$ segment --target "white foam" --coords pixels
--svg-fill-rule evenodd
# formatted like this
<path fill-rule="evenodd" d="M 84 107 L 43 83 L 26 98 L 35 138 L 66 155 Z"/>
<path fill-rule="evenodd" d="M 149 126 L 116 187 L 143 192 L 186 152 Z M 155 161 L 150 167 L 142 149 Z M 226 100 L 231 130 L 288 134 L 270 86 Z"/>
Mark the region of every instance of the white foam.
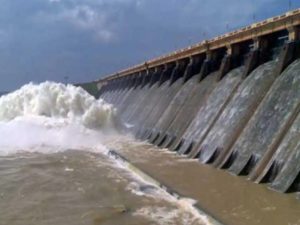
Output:
<path fill-rule="evenodd" d="M 5 155 L 14 154 L 21 151 L 34 152 L 50 153 L 72 149 L 87 149 L 95 151 L 107 151 L 106 147 L 101 144 L 100 140 L 105 139 L 107 133 L 115 132 L 114 129 L 116 114 L 115 109 L 101 99 L 97 100 L 79 87 L 50 82 L 46 82 L 38 85 L 32 84 L 27 84 L 20 89 L 10 94 L 0 97 L 0 155 Z"/>
<path fill-rule="evenodd" d="M 132 213 L 137 216 L 141 216 L 153 221 L 159 224 L 164 225 L 173 225 L 178 223 L 175 221 L 180 221 L 180 224 L 185 225 L 195 224 L 200 225 L 211 225 L 213 224 L 206 215 L 198 210 L 194 205 L 198 202 L 193 199 L 187 198 L 179 198 L 179 199 L 175 196 L 170 194 L 156 183 L 148 179 L 144 176 L 127 162 L 122 160 L 115 160 L 114 166 L 129 172 L 128 176 L 132 178 L 132 181 L 128 184 L 126 189 L 132 193 L 138 196 L 142 196 L 150 198 L 158 199 L 170 203 L 174 206 L 174 210 L 171 210 L 164 207 L 155 207 L 147 206 L 140 209 Z M 111 159 L 115 159 L 114 157 L 110 157 Z M 107 156 L 110 156 L 109 152 Z"/>
<path fill-rule="evenodd" d="M 187 211 L 183 211 L 182 209 L 178 208 L 171 209 L 166 207 L 157 207 L 145 206 L 147 207 L 143 207 L 136 211 L 134 213 L 135 216 L 141 216 L 146 218 L 160 225 L 172 225 L 176 224 L 187 225 L 193 225 L 191 224 L 198 225 L 204 225 L 211 224 L 205 219 L 191 216 Z"/>
<path fill-rule="evenodd" d="M 84 150 L 97 152 L 106 151 L 106 147 L 100 141 L 108 137 L 100 130 L 89 129 L 82 125 L 75 123 L 70 123 L 64 119 L 58 119 L 48 118 L 41 116 L 22 116 L 8 122 L 0 122 L 0 155 L 9 155 L 24 151 L 29 152 L 52 153 L 69 150 L 69 149 Z"/>
<path fill-rule="evenodd" d="M 113 125 L 115 114 L 115 110 L 112 106 L 101 99 L 97 100 L 81 88 L 70 85 L 66 85 L 59 83 L 49 82 L 45 82 L 37 85 L 31 83 L 26 85 L 14 92 L 0 97 L 0 121 L 9 121 L 21 116 L 43 116 L 51 118 L 63 118 L 73 122 L 77 122 L 85 126 L 94 128 L 103 127 L 110 127 Z"/>

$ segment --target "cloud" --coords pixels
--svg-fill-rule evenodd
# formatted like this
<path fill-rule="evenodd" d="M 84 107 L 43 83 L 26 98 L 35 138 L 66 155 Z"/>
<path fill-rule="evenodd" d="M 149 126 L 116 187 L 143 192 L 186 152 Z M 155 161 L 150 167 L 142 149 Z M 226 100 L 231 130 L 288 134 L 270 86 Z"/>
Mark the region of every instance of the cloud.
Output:
<path fill-rule="evenodd" d="M 100 10 L 94 10 L 91 6 L 87 5 L 74 5 L 76 6 L 68 7 L 63 6 L 53 11 L 42 11 L 38 12 L 35 16 L 35 21 L 42 21 L 48 24 L 50 23 L 55 24 L 68 24 L 82 32 L 88 32 L 99 41 L 108 42 L 114 40 L 114 27 L 109 18 L 109 14 L 106 13 Z"/>
<path fill-rule="evenodd" d="M 116 39 L 120 29 L 118 29 L 126 19 L 126 14 L 128 9 L 133 10 L 137 9 L 143 0 L 82 0 L 47 0 L 51 3 L 56 3 L 57 7 L 55 11 L 40 11 L 36 19 L 37 21 L 41 20 L 47 22 L 65 22 L 85 32 L 90 32 L 98 41 L 102 41 L 107 42 L 112 41 Z"/>
<path fill-rule="evenodd" d="M 63 77 L 67 75 L 72 82 L 81 82 L 98 79 L 102 76 L 166 53 L 213 36 L 226 32 L 228 24 L 230 30 L 252 23 L 254 14 L 257 21 L 282 13 L 288 9 L 288 5 L 285 1 L 271 0 L 122 0 L 26 0 L 26 5 L 23 0 L 2 0 L 0 10 L 0 91 L 12 89 L 30 81 L 40 82 L 46 80 L 63 81 Z M 293 1 L 293 7 L 300 6 L 300 1 Z"/>
<path fill-rule="evenodd" d="M 106 41 L 111 41 L 114 37 L 113 27 L 109 22 L 109 16 L 104 12 L 95 11 L 95 10 L 90 7 L 86 5 L 80 5 L 78 6 L 73 7 L 75 8 L 65 10 L 60 14 L 57 17 L 58 20 L 63 20 L 67 22 L 84 31 L 90 31 L 94 32 L 96 36 L 99 40 Z"/>

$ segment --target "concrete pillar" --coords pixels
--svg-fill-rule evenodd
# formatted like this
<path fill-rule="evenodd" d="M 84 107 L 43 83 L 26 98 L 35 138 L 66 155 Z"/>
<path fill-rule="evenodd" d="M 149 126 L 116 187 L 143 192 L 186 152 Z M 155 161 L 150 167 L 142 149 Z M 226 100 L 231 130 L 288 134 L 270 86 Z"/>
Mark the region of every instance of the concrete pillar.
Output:
<path fill-rule="evenodd" d="M 154 72 L 151 78 L 150 84 L 151 86 L 157 82 L 158 80 L 159 82 L 161 71 L 162 73 L 162 68 L 160 67 L 155 67 L 154 70 Z"/>
<path fill-rule="evenodd" d="M 190 60 L 185 58 L 186 59 L 183 59 L 176 61 L 176 66 L 173 72 L 171 79 L 171 84 L 173 83 L 181 77 L 184 77 L 183 81 L 185 82 L 186 80 L 186 70 L 188 70 L 188 68 L 187 68 L 190 63 L 188 60 Z"/>
<path fill-rule="evenodd" d="M 184 77 L 183 82 L 185 82 L 191 78 L 192 76 L 192 69 L 195 62 L 194 63 L 195 59 L 193 57 L 189 57 L 189 59 L 186 69 L 185 69 L 183 77 Z"/>
<path fill-rule="evenodd" d="M 135 87 L 136 88 L 141 85 L 142 85 L 143 79 L 143 75 L 141 71 L 139 73 L 138 71 L 137 80 Z"/>
<path fill-rule="evenodd" d="M 155 75 L 155 68 L 150 68 L 148 69 L 149 73 L 149 82 L 148 82 L 150 85 L 151 87 L 153 79 L 153 78 Z"/>
<path fill-rule="evenodd" d="M 188 63 L 187 67 L 185 71 L 184 78 L 184 82 L 185 82 L 191 78 L 193 76 L 200 73 L 201 69 L 201 67 L 205 59 L 205 56 L 203 55 L 199 55 L 195 56 L 191 56 L 189 60 L 189 65 Z"/>
<path fill-rule="evenodd" d="M 164 78 L 167 68 L 168 67 L 164 64 L 162 67 L 161 72 L 159 76 L 159 86 L 164 82 L 165 76 Z"/>
<path fill-rule="evenodd" d="M 299 40 L 300 36 L 300 31 L 299 27 L 295 26 L 292 26 L 287 28 L 289 35 L 289 41 L 294 41 Z"/>
<path fill-rule="evenodd" d="M 288 65 L 295 59 L 297 54 L 295 53 L 300 52 L 296 49 L 299 49 L 299 44 L 296 44 L 295 40 L 290 42 L 286 43 L 280 53 L 279 58 L 276 69 L 275 70 L 276 75 L 278 75 L 279 76 Z"/>
<path fill-rule="evenodd" d="M 269 59 L 268 46 L 269 44 L 267 39 L 263 37 L 254 37 L 253 40 L 253 47 L 251 51 L 249 52 L 245 61 L 245 69 L 243 73 L 243 78 L 245 78 L 256 68 L 260 65 L 268 61 Z"/>
<path fill-rule="evenodd" d="M 228 43 L 226 46 L 227 50 L 226 52 L 228 56 L 239 55 L 240 51 L 240 49 L 238 45 L 233 45 Z"/>
<path fill-rule="evenodd" d="M 141 77 L 141 87 L 144 87 L 145 86 L 145 82 L 147 74 L 147 71 L 140 71 Z"/>
<path fill-rule="evenodd" d="M 148 83 L 151 78 L 149 80 L 149 76 L 151 76 L 150 73 L 149 66 L 148 68 L 148 63 L 146 62 L 144 63 L 145 69 L 143 72 L 144 76 L 143 78 L 142 87 L 143 87 Z"/>
<path fill-rule="evenodd" d="M 171 85 L 178 79 L 178 75 L 180 66 L 180 63 L 178 59 L 175 64 L 175 67 L 171 75 L 171 77 L 169 85 Z"/>
<path fill-rule="evenodd" d="M 146 86 L 150 81 L 151 77 L 150 71 L 151 70 L 147 69 L 143 72 L 143 80 L 142 87 Z"/>
<path fill-rule="evenodd" d="M 266 49 L 268 46 L 268 40 L 266 38 L 262 37 L 254 37 L 253 40 L 254 48 L 252 49 Z"/>
<path fill-rule="evenodd" d="M 206 56 L 205 60 L 204 60 L 202 65 L 201 68 L 199 75 L 199 81 L 203 80 L 211 71 L 211 62 L 213 57 L 212 56 L 212 52 L 209 50 L 206 51 Z"/>
<path fill-rule="evenodd" d="M 163 65 L 163 69 L 160 77 L 159 84 L 160 85 L 162 84 L 169 79 L 170 79 L 172 73 L 174 68 L 175 68 L 175 64 L 173 63 L 168 63 L 170 64 L 165 64 Z"/>
<path fill-rule="evenodd" d="M 226 46 L 227 48 L 226 54 L 222 60 L 220 68 L 218 73 L 219 73 L 217 77 L 217 81 L 221 80 L 230 70 L 234 68 L 234 61 L 238 56 L 240 52 L 240 49 L 238 45 L 233 45 L 229 44 Z"/>
<path fill-rule="evenodd" d="M 243 73 L 243 78 L 246 78 L 259 64 L 259 50 L 257 49 L 255 49 L 251 51 L 248 55 L 246 60 L 245 61 L 245 69 Z"/>
<path fill-rule="evenodd" d="M 138 75 L 137 73 L 133 75 L 133 82 L 134 80 L 132 87 L 133 85 L 134 90 L 138 85 L 139 79 L 139 75 L 138 77 L 139 73 Z"/>

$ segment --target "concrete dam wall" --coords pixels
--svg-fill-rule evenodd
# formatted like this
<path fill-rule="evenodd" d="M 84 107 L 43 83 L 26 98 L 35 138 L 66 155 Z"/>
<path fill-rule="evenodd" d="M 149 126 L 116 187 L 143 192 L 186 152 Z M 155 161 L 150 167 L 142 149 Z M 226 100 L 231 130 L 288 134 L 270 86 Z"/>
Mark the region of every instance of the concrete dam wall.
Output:
<path fill-rule="evenodd" d="M 299 36 L 300 14 L 299 9 L 284 15 L 261 22 L 242 29 L 148 62 L 120 72 L 84 86 L 93 94 L 114 105 L 118 110 L 122 121 L 137 138 L 181 154 L 217 168 L 226 170 L 233 174 L 246 176 L 253 181 L 266 183 L 273 189 L 280 192 L 300 192 L 300 47 Z"/>

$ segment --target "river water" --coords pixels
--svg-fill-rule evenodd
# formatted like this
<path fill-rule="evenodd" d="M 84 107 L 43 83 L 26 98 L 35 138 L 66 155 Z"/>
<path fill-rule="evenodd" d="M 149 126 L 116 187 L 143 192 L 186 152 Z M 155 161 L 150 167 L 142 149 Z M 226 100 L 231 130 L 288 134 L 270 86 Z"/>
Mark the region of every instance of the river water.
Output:
<path fill-rule="evenodd" d="M 39 85 L 28 84 L 15 92 L 0 98 L 0 225 L 48 225 L 52 224 L 75 225 L 85 224 L 118 225 L 144 225 L 209 224 L 205 216 L 201 215 L 192 207 L 193 201 L 188 199 L 179 201 L 174 198 L 164 191 L 140 177 L 128 168 L 110 157 L 108 153 L 107 143 L 114 142 L 123 135 L 116 131 L 120 128 L 114 108 L 101 100 L 96 100 L 81 89 L 56 83 L 47 82 Z"/>

